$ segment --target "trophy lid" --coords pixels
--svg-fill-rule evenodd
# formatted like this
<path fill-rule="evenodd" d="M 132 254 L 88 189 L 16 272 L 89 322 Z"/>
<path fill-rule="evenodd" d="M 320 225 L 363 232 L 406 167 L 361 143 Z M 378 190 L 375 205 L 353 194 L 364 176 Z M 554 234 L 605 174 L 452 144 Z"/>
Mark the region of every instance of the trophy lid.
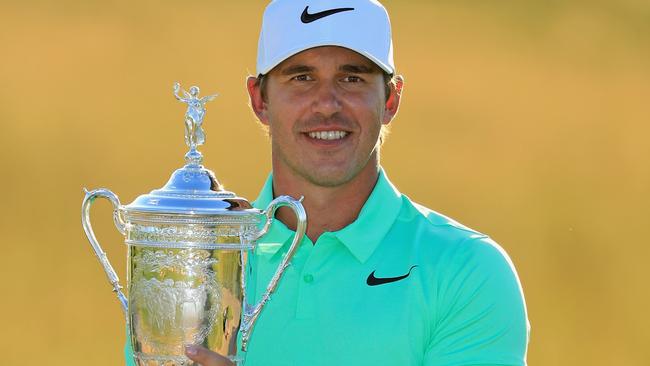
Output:
<path fill-rule="evenodd" d="M 179 96 L 180 84 L 174 83 L 174 94 L 177 99 L 188 105 L 185 117 L 185 140 L 190 149 L 185 155 L 186 165 L 173 173 L 165 186 L 138 197 L 131 203 L 122 208 L 130 213 L 137 212 L 148 213 L 194 215 L 237 215 L 259 213 L 246 199 L 238 197 L 232 192 L 227 191 L 220 185 L 213 172 L 201 165 L 203 156 L 196 148 L 205 142 L 205 135 L 202 128 L 202 123 L 206 112 L 205 103 L 215 98 L 216 94 L 199 98 L 199 88 L 193 85 L 188 91 L 182 90 L 184 97 Z"/>

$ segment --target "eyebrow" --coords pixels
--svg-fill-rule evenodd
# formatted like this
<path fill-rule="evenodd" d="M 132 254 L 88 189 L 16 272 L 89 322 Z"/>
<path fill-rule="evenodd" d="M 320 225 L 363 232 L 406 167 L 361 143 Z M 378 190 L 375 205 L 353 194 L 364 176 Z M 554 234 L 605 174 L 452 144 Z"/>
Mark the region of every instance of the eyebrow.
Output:
<path fill-rule="evenodd" d="M 374 72 L 375 68 L 366 65 L 356 64 L 345 64 L 339 67 L 340 72 L 341 71 L 359 74 L 369 74 Z"/>
<path fill-rule="evenodd" d="M 311 72 L 315 70 L 315 68 L 310 66 L 297 64 L 299 65 L 293 65 L 289 66 L 286 68 L 282 69 L 281 74 L 284 75 L 291 75 L 301 73 L 306 73 Z"/>

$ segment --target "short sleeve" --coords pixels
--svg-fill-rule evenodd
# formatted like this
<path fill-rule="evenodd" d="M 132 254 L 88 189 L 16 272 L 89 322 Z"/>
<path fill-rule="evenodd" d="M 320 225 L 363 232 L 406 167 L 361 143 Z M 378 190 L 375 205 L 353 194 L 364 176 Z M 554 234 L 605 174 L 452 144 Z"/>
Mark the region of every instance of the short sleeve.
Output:
<path fill-rule="evenodd" d="M 475 237 L 460 243 L 449 258 L 450 262 L 436 275 L 441 276 L 436 281 L 439 286 L 436 303 L 435 320 L 433 325 L 431 338 L 424 357 L 423 366 L 509 365 L 514 366 L 526 366 L 526 354 L 528 342 L 529 328 L 524 298 L 519 279 L 510 258 L 498 244 L 486 237 Z"/>

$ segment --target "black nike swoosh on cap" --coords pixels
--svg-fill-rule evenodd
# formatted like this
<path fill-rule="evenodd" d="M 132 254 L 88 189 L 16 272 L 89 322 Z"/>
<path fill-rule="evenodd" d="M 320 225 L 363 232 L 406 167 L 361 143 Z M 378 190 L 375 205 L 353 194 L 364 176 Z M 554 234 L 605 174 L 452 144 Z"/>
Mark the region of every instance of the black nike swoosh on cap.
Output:
<path fill-rule="evenodd" d="M 306 6 L 301 15 L 301 21 L 305 24 L 307 24 L 328 16 L 338 13 L 342 12 L 356 10 L 353 8 L 341 8 L 331 9 L 311 14 L 308 11 L 309 6 Z"/>
<path fill-rule="evenodd" d="M 366 282 L 368 286 L 375 286 L 393 282 L 399 281 L 408 277 L 410 274 L 413 268 L 418 267 L 417 265 L 413 265 L 409 270 L 407 274 L 401 276 L 395 277 L 378 278 L 374 276 L 374 275 L 376 271 L 373 271 L 368 277 Z"/>

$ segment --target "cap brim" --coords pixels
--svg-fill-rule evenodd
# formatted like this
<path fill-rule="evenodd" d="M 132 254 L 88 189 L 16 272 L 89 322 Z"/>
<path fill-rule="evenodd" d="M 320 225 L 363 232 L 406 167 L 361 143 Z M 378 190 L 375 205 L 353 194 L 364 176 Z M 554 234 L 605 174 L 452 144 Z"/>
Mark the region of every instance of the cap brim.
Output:
<path fill-rule="evenodd" d="M 340 42 L 334 42 L 330 40 L 322 40 L 320 41 L 312 42 L 292 49 L 276 57 L 262 68 L 257 70 L 259 75 L 262 74 L 266 74 L 278 65 L 287 59 L 303 51 L 313 48 L 325 46 L 336 46 L 348 49 L 358 53 L 372 61 L 384 71 L 391 75 L 396 71 L 391 67 L 369 53 L 365 51 L 356 49 L 350 45 L 344 44 Z"/>

